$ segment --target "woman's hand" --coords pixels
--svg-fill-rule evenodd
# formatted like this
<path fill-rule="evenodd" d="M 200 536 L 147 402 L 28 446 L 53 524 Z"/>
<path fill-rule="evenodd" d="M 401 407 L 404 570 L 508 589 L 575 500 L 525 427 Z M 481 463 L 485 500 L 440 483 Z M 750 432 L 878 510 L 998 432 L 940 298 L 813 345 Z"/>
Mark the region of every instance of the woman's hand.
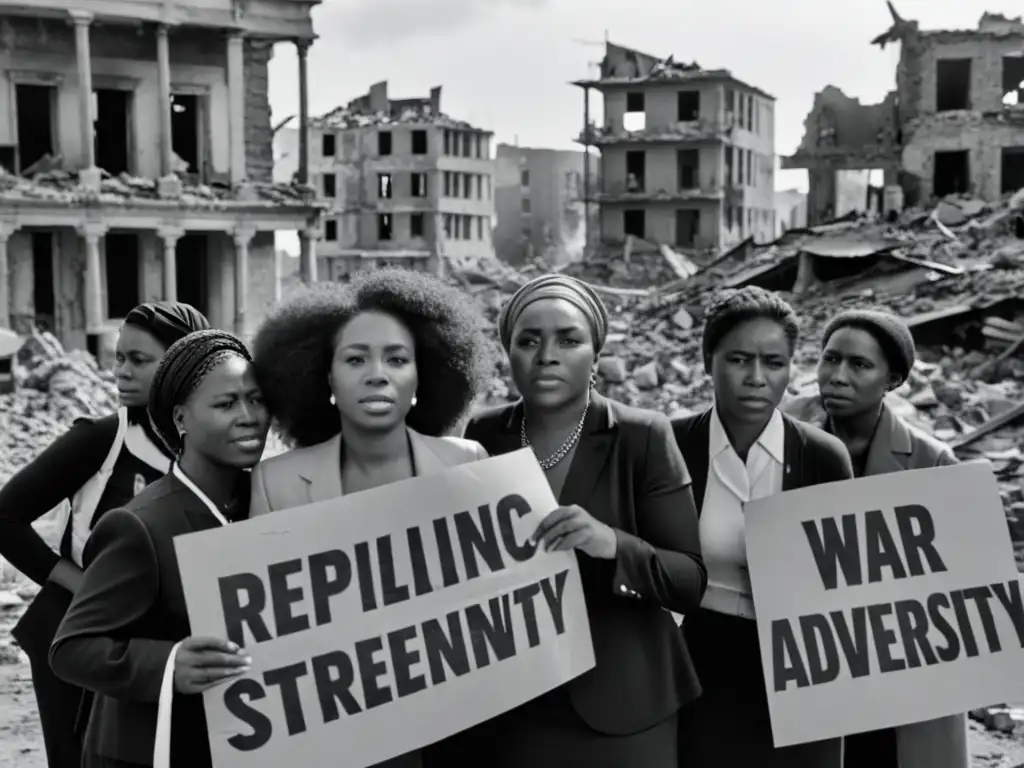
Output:
<path fill-rule="evenodd" d="M 596 559 L 613 559 L 616 553 L 617 543 L 615 532 L 611 527 L 597 520 L 577 504 L 557 508 L 541 521 L 534 533 L 531 540 L 548 551 L 563 551 L 577 549 Z"/>
<path fill-rule="evenodd" d="M 174 662 L 174 686 L 176 691 L 185 694 L 197 694 L 217 685 L 245 674 L 250 668 L 251 660 L 244 651 L 232 642 L 216 638 L 202 637 L 188 637 L 178 647 Z"/>

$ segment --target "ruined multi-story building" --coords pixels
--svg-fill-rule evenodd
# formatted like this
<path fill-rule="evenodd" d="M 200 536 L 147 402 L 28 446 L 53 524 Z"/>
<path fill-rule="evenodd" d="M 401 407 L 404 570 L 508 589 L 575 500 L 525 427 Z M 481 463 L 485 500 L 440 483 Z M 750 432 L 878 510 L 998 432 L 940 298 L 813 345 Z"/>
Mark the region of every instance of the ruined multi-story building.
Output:
<path fill-rule="evenodd" d="M 492 226 L 494 215 L 492 133 L 446 115 L 441 108 L 441 87 L 432 88 L 428 98 L 390 99 L 386 80 L 373 85 L 367 94 L 309 122 L 310 160 L 313 181 L 329 206 L 317 255 L 323 275 L 337 280 L 367 265 L 401 264 L 434 272 L 441 270 L 445 259 L 493 257 Z"/>
<path fill-rule="evenodd" d="M 591 183 L 591 193 L 598 178 L 598 164 L 596 155 L 579 151 L 531 148 L 498 143 L 496 156 L 495 201 L 497 216 L 494 239 L 497 256 L 508 263 L 521 264 L 536 256 L 544 259 L 554 267 L 582 257 L 588 230 L 588 212 L 586 183 Z"/>
<path fill-rule="evenodd" d="M 206 312 L 214 325 L 249 334 L 278 294 L 274 230 L 302 230 L 309 263 L 318 229 L 318 205 L 302 187 L 272 184 L 272 136 L 266 72 L 274 42 L 289 41 L 298 45 L 300 66 L 295 78 L 304 110 L 306 102 L 305 54 L 314 37 L 309 11 L 319 0 L 182 0 L 170 4 L 156 0 L 91 0 L 77 4 L 47 0 L 0 2 L 0 243 L 0 323 L 24 331 L 33 323 L 50 327 L 67 346 L 96 348 L 136 302 L 178 298 Z"/>
<path fill-rule="evenodd" d="M 600 239 L 606 242 L 620 242 L 629 235 L 654 243 L 689 249 L 723 248 L 749 236 L 771 240 L 774 230 L 774 97 L 737 79 L 726 69 L 706 70 L 694 64 L 681 64 L 608 43 L 599 79 L 574 82 L 585 91 L 585 128 L 578 140 L 586 146 L 597 146 L 601 151 L 599 202 Z M 604 124 L 599 128 L 590 123 L 589 98 L 591 89 L 603 94 Z"/>
<path fill-rule="evenodd" d="M 872 42 L 879 45 L 900 44 L 900 56 L 896 74 L 896 88 L 880 104 L 864 105 L 832 85 L 817 94 L 806 122 L 806 133 L 795 155 L 782 159 L 783 168 L 809 170 L 808 218 L 812 224 L 825 220 L 836 210 L 836 171 L 881 169 L 887 185 L 900 185 L 908 204 L 925 204 L 930 198 L 965 193 L 990 201 L 1024 186 L 1024 22 L 994 14 L 983 14 L 976 31 L 921 31 L 918 22 L 903 20 L 890 3 L 894 25 Z"/>

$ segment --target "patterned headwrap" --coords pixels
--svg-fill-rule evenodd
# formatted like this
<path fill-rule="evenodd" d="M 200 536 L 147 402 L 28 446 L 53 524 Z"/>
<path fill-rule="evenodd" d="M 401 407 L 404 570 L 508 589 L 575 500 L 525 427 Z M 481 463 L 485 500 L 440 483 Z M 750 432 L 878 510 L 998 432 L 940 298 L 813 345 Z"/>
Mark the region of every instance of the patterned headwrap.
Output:
<path fill-rule="evenodd" d="M 606 307 L 596 292 L 587 284 L 574 278 L 558 274 L 550 274 L 536 278 L 517 290 L 502 308 L 498 321 L 500 341 L 506 352 L 510 350 L 514 326 L 525 308 L 537 300 L 554 298 L 566 300 L 582 311 L 590 326 L 595 352 L 599 353 L 603 347 L 607 336 L 608 316 Z"/>
<path fill-rule="evenodd" d="M 210 329 L 210 324 L 206 317 L 191 305 L 179 302 L 153 302 L 141 304 L 132 309 L 125 318 L 124 323 L 142 329 L 150 334 L 167 348 L 183 337 L 193 332 Z"/>

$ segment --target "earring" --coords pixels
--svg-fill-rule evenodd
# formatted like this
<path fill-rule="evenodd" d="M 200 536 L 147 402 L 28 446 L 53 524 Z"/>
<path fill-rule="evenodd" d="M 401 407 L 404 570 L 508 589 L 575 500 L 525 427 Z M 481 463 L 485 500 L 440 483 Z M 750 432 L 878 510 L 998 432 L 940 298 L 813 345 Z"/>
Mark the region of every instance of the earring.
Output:
<path fill-rule="evenodd" d="M 415 393 L 411 399 L 411 406 L 414 407 L 416 406 L 418 400 L 417 399 L 417 395 L 416 397 Z"/>
<path fill-rule="evenodd" d="M 334 394 L 332 393 L 329 397 L 329 401 L 332 406 L 336 405 L 336 399 Z"/>
<path fill-rule="evenodd" d="M 592 389 L 596 388 L 598 381 L 597 370 L 592 370 L 590 381 L 590 385 Z"/>
<path fill-rule="evenodd" d="M 180 430 L 178 435 L 179 439 L 178 447 L 176 455 L 179 460 L 182 455 L 184 450 L 186 437 L 186 433 L 184 430 Z"/>

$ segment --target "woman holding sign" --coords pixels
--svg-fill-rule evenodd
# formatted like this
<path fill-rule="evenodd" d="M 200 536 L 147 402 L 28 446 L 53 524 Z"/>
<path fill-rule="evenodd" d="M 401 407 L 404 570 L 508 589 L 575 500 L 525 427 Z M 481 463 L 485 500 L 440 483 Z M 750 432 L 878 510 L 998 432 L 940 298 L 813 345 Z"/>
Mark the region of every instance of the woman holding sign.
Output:
<path fill-rule="evenodd" d="M 117 412 L 97 419 L 81 419 L 0 489 L 0 555 L 43 588 L 11 633 L 30 659 L 33 684 L 50 768 L 81 768 L 81 731 L 76 727 L 83 692 L 52 675 L 48 658 L 50 644 L 80 582 L 83 547 L 94 525 L 109 510 L 123 505 L 148 484 L 162 477 L 169 469 L 173 455 L 152 429 L 146 410 L 152 377 L 167 348 L 188 333 L 209 328 L 208 320 L 192 306 L 172 301 L 140 304 L 127 313 L 116 343 L 114 372 L 121 406 Z M 42 539 L 32 524 L 65 500 L 71 504 L 57 553 Z"/>
<path fill-rule="evenodd" d="M 550 275 L 535 279 L 518 290 L 500 311 L 499 332 L 522 401 L 476 416 L 465 431 L 494 455 L 532 447 L 561 506 L 546 516 L 535 533 L 537 544 L 551 550 L 576 550 L 589 616 L 597 665 L 588 673 L 516 709 L 427 751 L 429 765 L 452 765 L 459 760 L 499 768 L 555 768 L 559 766 L 677 768 L 677 712 L 699 694 L 699 686 L 682 638 L 669 611 L 684 613 L 697 608 L 706 585 L 689 476 L 666 418 L 604 398 L 594 390 L 597 359 L 606 338 L 608 319 L 603 302 L 589 286 L 568 276 Z"/>
<path fill-rule="evenodd" d="M 170 472 L 122 507 L 109 512 L 99 521 L 86 547 L 83 580 L 57 633 L 49 658 L 54 672 L 66 682 L 96 692 L 84 741 L 83 768 L 129 768 L 136 766 L 211 768 L 211 759 L 203 705 L 198 693 L 245 673 L 247 661 L 242 650 L 219 638 L 191 637 L 173 539 L 178 535 L 204 530 L 247 517 L 249 506 L 249 472 L 263 452 L 269 422 L 245 345 L 231 334 L 211 330 L 195 333 L 171 345 L 153 378 L 149 409 L 155 429 L 177 455 Z"/>
<path fill-rule="evenodd" d="M 789 383 L 791 363 L 798 335 L 798 320 L 792 308 L 775 294 L 755 287 L 724 291 L 709 307 L 702 338 L 705 367 L 714 382 L 714 405 L 707 411 L 673 420 L 674 435 L 694 476 L 695 495 L 700 509 L 700 539 L 708 567 L 709 585 L 701 607 L 685 616 L 682 627 L 703 687 L 703 696 L 684 712 L 680 725 L 680 766 L 702 768 L 749 765 L 764 768 L 841 768 L 842 739 L 835 739 L 776 749 L 774 745 L 746 557 L 743 504 L 747 501 L 806 486 L 848 479 L 853 475 L 845 447 L 833 436 L 783 415 L 777 410 Z"/>
<path fill-rule="evenodd" d="M 852 457 L 856 477 L 957 464 L 957 460 L 947 445 L 903 422 L 885 402 L 885 395 L 901 386 L 910 374 L 916 357 L 914 339 L 905 322 L 885 310 L 851 310 L 836 315 L 826 327 L 817 372 L 821 401 L 826 413 L 824 428 L 841 439 Z M 931 721 L 847 736 L 845 740 L 845 768 L 969 768 L 966 716 L 956 715 Z"/>
<path fill-rule="evenodd" d="M 270 316 L 257 333 L 254 346 L 257 371 L 273 418 L 295 449 L 260 463 L 252 475 L 252 516 L 299 507 L 445 470 L 486 457 L 483 447 L 472 441 L 443 435 L 457 425 L 492 371 L 480 320 L 466 296 L 428 274 L 384 268 L 361 276 L 348 285 L 322 284 L 295 297 Z M 397 768 L 415 768 L 422 763 L 418 751 L 379 764 Z"/>

